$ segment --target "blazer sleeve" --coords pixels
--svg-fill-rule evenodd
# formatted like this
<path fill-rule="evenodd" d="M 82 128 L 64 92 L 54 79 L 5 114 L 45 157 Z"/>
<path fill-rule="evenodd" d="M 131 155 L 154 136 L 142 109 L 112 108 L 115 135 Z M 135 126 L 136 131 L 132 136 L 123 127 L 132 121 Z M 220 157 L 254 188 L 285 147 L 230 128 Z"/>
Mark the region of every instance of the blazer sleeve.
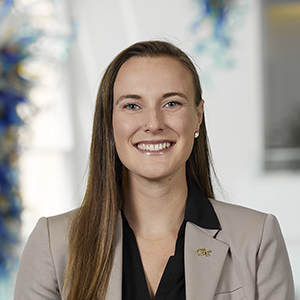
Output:
<path fill-rule="evenodd" d="M 261 300 L 295 300 L 292 272 L 285 243 L 276 217 L 272 215 L 267 215 L 265 222 L 261 242 L 257 257 L 257 274 L 256 299 Z"/>
<path fill-rule="evenodd" d="M 14 298 L 14 300 L 56 300 L 61 299 L 56 274 L 55 267 L 51 251 L 48 219 L 44 218 L 41 218 L 32 232 L 24 249 L 21 259 L 17 276 Z"/>

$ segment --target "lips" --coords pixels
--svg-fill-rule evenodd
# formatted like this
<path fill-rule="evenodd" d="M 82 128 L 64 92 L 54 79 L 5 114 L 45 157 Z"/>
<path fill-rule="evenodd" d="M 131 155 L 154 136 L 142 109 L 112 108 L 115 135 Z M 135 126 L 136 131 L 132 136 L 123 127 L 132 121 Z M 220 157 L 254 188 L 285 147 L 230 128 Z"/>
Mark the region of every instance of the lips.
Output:
<path fill-rule="evenodd" d="M 174 144 L 171 142 L 164 142 L 152 143 L 142 142 L 137 144 L 136 143 L 136 147 L 140 150 L 144 151 L 148 151 L 152 152 L 165 150 L 171 147 Z"/>

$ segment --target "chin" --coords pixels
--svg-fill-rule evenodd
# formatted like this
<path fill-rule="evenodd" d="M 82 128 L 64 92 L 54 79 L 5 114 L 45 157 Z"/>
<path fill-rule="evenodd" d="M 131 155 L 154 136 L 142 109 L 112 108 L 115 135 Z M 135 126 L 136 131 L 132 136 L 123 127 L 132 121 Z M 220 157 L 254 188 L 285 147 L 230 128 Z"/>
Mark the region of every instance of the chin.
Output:
<path fill-rule="evenodd" d="M 156 168 L 155 170 L 152 170 L 148 172 L 145 172 L 145 169 L 144 171 L 140 176 L 151 181 L 159 181 L 167 179 L 169 180 L 171 178 L 181 174 L 182 173 L 178 170 L 168 170 L 160 171 Z M 183 176 L 184 176 L 185 172 L 182 172 Z"/>

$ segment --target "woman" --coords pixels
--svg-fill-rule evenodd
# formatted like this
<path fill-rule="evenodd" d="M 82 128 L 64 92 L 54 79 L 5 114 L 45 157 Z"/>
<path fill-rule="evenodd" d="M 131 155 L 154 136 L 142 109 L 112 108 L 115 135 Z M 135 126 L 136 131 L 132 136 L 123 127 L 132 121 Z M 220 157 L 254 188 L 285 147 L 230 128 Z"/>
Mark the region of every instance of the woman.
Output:
<path fill-rule="evenodd" d="M 190 300 L 229 299 L 290 300 L 294 299 L 293 283 L 288 256 L 278 223 L 274 216 L 214 200 L 214 194 L 211 179 L 212 170 L 203 111 L 202 91 L 196 69 L 185 53 L 169 43 L 158 41 L 136 43 L 121 52 L 107 68 L 99 88 L 94 119 L 87 190 L 82 206 L 75 212 L 40 220 L 30 237 L 21 260 L 15 294 L 16 300 L 61 299 L 74 300 L 104 299 L 108 300 L 135 299 L 186 299 Z"/>

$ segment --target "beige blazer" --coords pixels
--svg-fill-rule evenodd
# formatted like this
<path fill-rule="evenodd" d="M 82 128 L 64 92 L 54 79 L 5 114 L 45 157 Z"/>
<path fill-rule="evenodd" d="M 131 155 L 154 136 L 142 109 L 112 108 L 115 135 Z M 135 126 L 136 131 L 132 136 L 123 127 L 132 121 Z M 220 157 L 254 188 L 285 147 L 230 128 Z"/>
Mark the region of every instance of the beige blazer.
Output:
<path fill-rule="evenodd" d="M 221 225 L 221 230 L 210 230 L 199 227 L 191 223 L 187 223 L 185 238 L 185 260 L 186 300 L 239 300 L 244 299 L 255 300 L 294 300 L 294 290 L 291 270 L 286 248 L 277 220 L 274 216 L 265 214 L 239 206 L 211 200 Z M 48 218 L 41 218 L 29 238 L 21 259 L 15 290 L 14 300 L 44 300 L 65 299 L 61 295 L 68 250 L 67 241 L 68 228 L 74 212 Z M 122 300 L 122 221 L 120 216 L 117 226 L 115 257 L 106 300 Z"/>

